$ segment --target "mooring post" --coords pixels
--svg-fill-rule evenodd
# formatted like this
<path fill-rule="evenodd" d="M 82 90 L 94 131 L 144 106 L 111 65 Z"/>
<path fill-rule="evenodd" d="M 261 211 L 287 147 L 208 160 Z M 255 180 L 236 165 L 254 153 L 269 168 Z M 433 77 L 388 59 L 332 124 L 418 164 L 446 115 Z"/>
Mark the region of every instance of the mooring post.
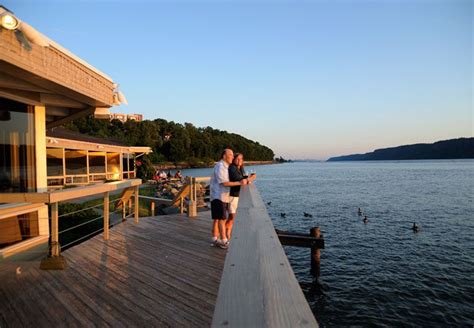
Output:
<path fill-rule="evenodd" d="M 321 276 L 320 275 L 320 249 L 314 246 L 311 246 L 311 274 L 317 277 Z M 310 236 L 317 238 L 320 238 L 320 228 L 318 227 L 314 227 L 310 229 Z"/>

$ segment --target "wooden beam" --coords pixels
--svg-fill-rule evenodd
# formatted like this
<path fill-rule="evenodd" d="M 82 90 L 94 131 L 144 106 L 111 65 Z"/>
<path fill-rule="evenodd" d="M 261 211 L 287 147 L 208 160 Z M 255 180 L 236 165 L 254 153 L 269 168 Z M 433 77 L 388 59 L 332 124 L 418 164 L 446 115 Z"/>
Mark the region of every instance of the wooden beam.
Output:
<path fill-rule="evenodd" d="M 47 106 L 51 105 L 52 106 L 66 107 L 69 108 L 83 109 L 88 107 L 88 105 L 71 99 L 67 97 L 61 95 L 55 94 L 42 93 L 41 92 L 40 97 L 41 102 Z"/>
<path fill-rule="evenodd" d="M 46 115 L 53 116 L 67 116 L 71 113 L 70 109 L 64 107 L 54 106 L 47 106 L 46 109 Z"/>
<path fill-rule="evenodd" d="M 42 105 L 39 93 L 30 91 L 26 91 L 13 89 L 4 88 L 0 88 L 0 96 L 6 98 L 23 103 L 30 105 L 35 105 L 39 106 Z"/>
<path fill-rule="evenodd" d="M 46 89 L 40 87 L 36 85 L 21 79 L 12 76 L 2 72 L 0 76 L 0 88 L 17 89 L 17 90 L 30 91 L 36 92 L 49 93 L 50 91 Z"/>
<path fill-rule="evenodd" d="M 284 234 L 278 233 L 278 237 L 282 245 L 300 247 L 310 248 L 312 247 L 320 249 L 324 249 L 324 239 L 320 238 L 310 237 L 309 235 L 305 236 L 294 235 L 290 234 Z"/>
<path fill-rule="evenodd" d="M 81 117 L 86 116 L 94 112 L 94 108 L 93 107 L 89 107 L 89 108 L 82 110 L 80 110 L 73 114 L 63 118 L 54 121 L 49 123 L 47 123 L 47 129 L 58 126 L 73 120 Z"/>

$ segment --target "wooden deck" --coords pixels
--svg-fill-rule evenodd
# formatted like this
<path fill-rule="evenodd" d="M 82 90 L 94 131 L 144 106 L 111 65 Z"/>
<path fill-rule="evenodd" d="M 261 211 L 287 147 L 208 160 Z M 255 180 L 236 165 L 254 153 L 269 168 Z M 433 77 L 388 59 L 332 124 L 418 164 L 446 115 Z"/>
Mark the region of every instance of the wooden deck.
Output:
<path fill-rule="evenodd" d="M 39 271 L 39 262 L 17 262 L 0 265 L 0 327 L 27 326 L 41 327 L 46 326 L 144 326 L 203 327 L 211 325 L 226 253 L 223 249 L 210 247 L 209 238 L 211 225 L 210 212 L 200 212 L 197 219 L 189 219 L 182 215 L 172 215 L 143 218 L 136 224 L 131 220 L 110 229 L 110 240 L 104 242 L 102 234 L 63 252 L 70 267 L 64 271 Z M 15 273 L 20 265 L 21 273 Z"/>

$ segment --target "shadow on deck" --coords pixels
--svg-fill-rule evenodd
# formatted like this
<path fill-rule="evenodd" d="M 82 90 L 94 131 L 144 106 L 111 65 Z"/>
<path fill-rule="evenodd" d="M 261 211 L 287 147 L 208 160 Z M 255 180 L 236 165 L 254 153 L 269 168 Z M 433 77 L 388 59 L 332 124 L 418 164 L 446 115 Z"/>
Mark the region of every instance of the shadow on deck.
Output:
<path fill-rule="evenodd" d="M 199 217 L 191 220 L 182 215 L 175 215 L 141 218 L 139 225 L 129 221 L 110 229 L 110 240 L 104 241 L 102 235 L 98 235 L 83 243 L 62 252 L 70 267 L 64 271 L 39 271 L 39 262 L 19 262 L 1 265 L 0 274 L 0 326 L 145 326 L 188 326 L 199 327 L 211 325 L 226 253 L 221 249 L 210 247 L 209 238 L 211 225 L 210 212 L 199 212 Z M 21 273 L 17 273 L 17 267 L 21 267 Z"/>

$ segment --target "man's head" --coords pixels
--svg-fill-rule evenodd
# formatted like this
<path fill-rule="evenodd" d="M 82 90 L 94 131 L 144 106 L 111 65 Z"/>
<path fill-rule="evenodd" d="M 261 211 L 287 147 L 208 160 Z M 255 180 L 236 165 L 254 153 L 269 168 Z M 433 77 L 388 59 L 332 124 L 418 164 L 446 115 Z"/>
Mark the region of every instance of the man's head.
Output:
<path fill-rule="evenodd" d="M 234 156 L 234 155 L 232 150 L 227 148 L 227 149 L 224 150 L 221 155 L 221 159 L 228 164 L 231 164 L 233 160 Z"/>

